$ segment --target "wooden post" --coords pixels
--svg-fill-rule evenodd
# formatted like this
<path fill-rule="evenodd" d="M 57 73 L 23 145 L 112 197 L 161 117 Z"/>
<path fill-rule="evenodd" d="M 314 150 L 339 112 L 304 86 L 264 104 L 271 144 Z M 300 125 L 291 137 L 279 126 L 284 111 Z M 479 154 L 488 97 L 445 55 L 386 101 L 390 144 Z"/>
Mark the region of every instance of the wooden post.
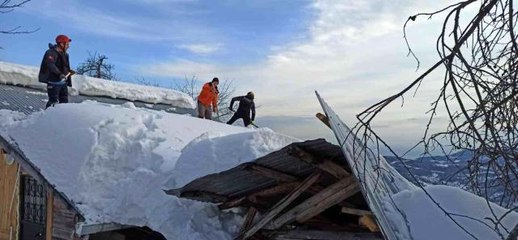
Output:
<path fill-rule="evenodd" d="M 0 148 L 0 239 L 18 239 L 19 225 L 19 210 L 19 169 L 20 167 L 16 161 L 9 165 L 8 166 L 7 161 L 8 155 L 4 150 Z"/>
<path fill-rule="evenodd" d="M 286 196 L 270 209 L 270 211 L 265 214 L 262 219 L 249 230 L 243 234 L 238 237 L 240 238 L 247 239 L 253 235 L 274 218 L 278 214 L 297 198 L 301 194 L 318 180 L 322 172 L 317 171 L 304 180 L 301 184 Z"/>
<path fill-rule="evenodd" d="M 46 240 L 52 240 L 53 219 L 54 201 L 54 196 L 53 189 L 49 188 L 51 189 L 47 189 L 47 204 L 46 223 Z"/>

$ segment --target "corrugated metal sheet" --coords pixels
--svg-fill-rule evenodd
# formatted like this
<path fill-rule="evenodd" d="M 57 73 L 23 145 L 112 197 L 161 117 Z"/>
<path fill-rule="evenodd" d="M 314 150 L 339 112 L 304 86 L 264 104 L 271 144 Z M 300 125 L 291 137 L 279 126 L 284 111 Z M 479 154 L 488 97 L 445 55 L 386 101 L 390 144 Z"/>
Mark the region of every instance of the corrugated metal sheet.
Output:
<path fill-rule="evenodd" d="M 392 240 L 411 239 L 410 231 L 406 223 L 408 222 L 404 214 L 398 209 L 391 197 L 400 191 L 407 190 L 412 187 L 397 171 L 393 169 L 381 155 L 377 156 L 372 152 L 365 148 L 366 143 L 360 141 L 350 129 L 327 104 L 317 92 L 316 95 L 325 113 L 328 118 L 332 129 L 339 143 L 348 163 L 361 186 L 362 193 L 368 204 L 372 212 L 373 212 L 385 238 Z"/>
<path fill-rule="evenodd" d="M 229 170 L 199 178 L 178 189 L 168 190 L 168 194 L 196 200 L 217 203 L 229 199 L 238 198 L 252 192 L 267 188 L 277 184 L 276 180 L 271 179 L 253 171 L 245 170 L 248 164 L 255 164 L 265 167 L 297 177 L 302 180 L 316 170 L 315 167 L 289 154 L 289 151 L 292 146 L 296 146 L 310 154 L 332 160 L 343 167 L 348 168 L 340 148 L 337 146 L 327 142 L 323 139 L 317 139 L 308 141 L 291 144 L 279 150 L 257 159 L 252 162 L 242 164 Z"/>
<path fill-rule="evenodd" d="M 33 112 L 43 110 L 48 99 L 46 92 L 39 90 L 25 87 L 10 85 L 0 84 L 0 109 L 5 109 L 22 112 L 26 114 L 29 114 Z M 136 101 L 130 101 L 137 107 L 158 110 L 162 110 L 167 112 L 183 114 L 194 114 L 194 110 L 190 109 L 175 107 L 163 104 L 152 104 Z M 118 105 L 128 102 L 129 100 L 104 97 L 79 95 L 75 96 L 69 96 L 69 102 L 78 103 L 88 100 L 111 104 Z"/>

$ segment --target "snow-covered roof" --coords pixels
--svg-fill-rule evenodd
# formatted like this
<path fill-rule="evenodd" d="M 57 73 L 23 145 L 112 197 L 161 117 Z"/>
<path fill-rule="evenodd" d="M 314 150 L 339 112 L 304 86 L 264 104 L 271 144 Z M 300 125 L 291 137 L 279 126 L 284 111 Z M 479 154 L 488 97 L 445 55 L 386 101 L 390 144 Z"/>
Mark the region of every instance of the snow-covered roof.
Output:
<path fill-rule="evenodd" d="M 70 94 L 78 94 L 92 96 L 102 96 L 114 98 L 124 99 L 132 101 L 139 101 L 154 104 L 166 104 L 177 107 L 193 109 L 196 107 L 193 99 L 187 94 L 174 90 L 150 86 L 146 86 L 123 82 L 106 80 L 80 75 L 76 75 L 72 77 L 73 87 L 70 88 Z M 4 62 L 0 62 L 0 83 L 31 87 L 32 88 L 45 90 L 47 85 L 38 82 L 38 78 L 39 68 L 28 66 Z"/>
<path fill-rule="evenodd" d="M 32 163 L 38 167 L 47 180 L 74 202 L 86 219 L 86 224 L 111 223 L 149 227 L 164 234 L 169 239 L 231 239 L 238 230 L 242 219 L 238 214 L 220 212 L 214 205 L 175 198 L 164 193 L 162 189 L 169 189 L 204 175 L 224 170 L 267 154 L 297 140 L 266 129 L 254 130 L 186 116 L 137 108 L 133 104 L 111 105 L 94 102 L 84 102 L 79 104 L 63 104 L 47 110 L 23 117 L 18 113 L 5 110 L 0 110 L 1 126 L 0 134 L 13 140 Z"/>

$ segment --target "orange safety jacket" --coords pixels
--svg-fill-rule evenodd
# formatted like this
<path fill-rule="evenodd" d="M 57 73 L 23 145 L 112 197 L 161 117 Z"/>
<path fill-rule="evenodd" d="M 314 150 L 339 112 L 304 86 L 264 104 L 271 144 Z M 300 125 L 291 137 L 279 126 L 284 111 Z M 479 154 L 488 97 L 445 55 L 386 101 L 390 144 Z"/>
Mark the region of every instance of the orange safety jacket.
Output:
<path fill-rule="evenodd" d="M 211 82 L 209 82 L 204 84 L 202 90 L 199 95 L 198 97 L 198 101 L 202 103 L 203 105 L 208 106 L 212 105 L 214 109 L 217 109 L 218 93 L 219 95 L 217 88 L 213 86 Z"/>

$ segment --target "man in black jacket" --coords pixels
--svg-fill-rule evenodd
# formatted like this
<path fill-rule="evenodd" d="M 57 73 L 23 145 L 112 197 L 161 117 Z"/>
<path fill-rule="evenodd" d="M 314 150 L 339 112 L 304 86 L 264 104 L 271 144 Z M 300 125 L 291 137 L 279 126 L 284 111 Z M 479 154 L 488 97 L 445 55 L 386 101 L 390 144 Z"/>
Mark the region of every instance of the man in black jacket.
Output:
<path fill-rule="evenodd" d="M 228 124 L 233 124 L 237 119 L 242 118 L 244 123 L 245 127 L 253 123 L 255 116 L 254 94 L 253 92 L 248 92 L 246 96 L 240 96 L 232 98 L 229 109 L 233 112 L 233 105 L 235 101 L 239 101 L 239 105 L 237 110 L 232 117 L 227 123 Z M 250 116 L 250 110 L 252 114 L 251 118 Z"/>
<path fill-rule="evenodd" d="M 45 53 L 40 67 L 39 78 L 39 82 L 47 83 L 47 91 L 49 100 L 48 101 L 45 108 L 53 106 L 57 103 L 68 103 L 68 86 L 72 86 L 71 78 L 70 76 L 76 72 L 70 69 L 69 58 L 67 51 L 70 45 L 71 39 L 64 35 L 58 35 L 56 38 L 56 45 L 49 44 L 49 48 Z"/>

